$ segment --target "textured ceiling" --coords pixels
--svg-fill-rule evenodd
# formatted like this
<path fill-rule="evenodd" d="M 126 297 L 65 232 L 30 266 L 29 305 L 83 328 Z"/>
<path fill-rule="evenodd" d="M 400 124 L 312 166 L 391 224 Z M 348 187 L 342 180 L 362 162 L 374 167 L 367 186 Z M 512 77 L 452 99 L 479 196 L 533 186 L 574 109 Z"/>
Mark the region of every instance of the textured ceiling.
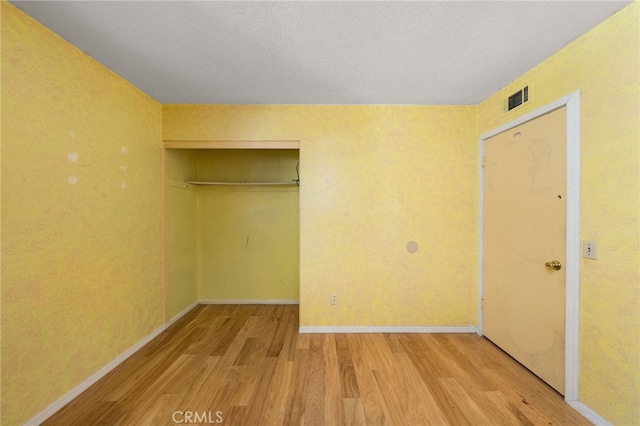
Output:
<path fill-rule="evenodd" d="M 623 7 L 631 1 L 411 1 L 318 1 L 271 2 L 259 1 L 10 1 L 16 6 L 154 98 L 163 103 L 294 104 L 477 104 Z"/>

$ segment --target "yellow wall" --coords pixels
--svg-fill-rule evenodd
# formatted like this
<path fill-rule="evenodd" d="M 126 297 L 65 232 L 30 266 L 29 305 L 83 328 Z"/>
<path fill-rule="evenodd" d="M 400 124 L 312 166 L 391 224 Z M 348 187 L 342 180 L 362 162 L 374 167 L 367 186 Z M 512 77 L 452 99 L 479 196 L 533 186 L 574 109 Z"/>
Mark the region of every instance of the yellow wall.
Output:
<path fill-rule="evenodd" d="M 581 238 L 598 241 L 598 260 L 583 259 L 581 265 L 580 322 L 580 401 L 614 424 L 640 424 L 640 202 L 639 151 L 640 141 L 640 64 L 639 3 L 635 2 L 480 104 L 478 110 L 478 125 L 480 134 L 577 90 L 581 89 Z M 520 110 L 506 115 L 501 112 L 503 99 L 527 83 L 530 87 L 531 102 Z"/>
<path fill-rule="evenodd" d="M 164 105 L 163 110 L 163 138 L 167 140 L 215 140 L 290 139 L 301 140 L 300 235 L 300 322 L 301 326 L 332 325 L 476 325 L 477 169 L 476 107 L 416 106 L 235 106 Z M 415 254 L 407 253 L 406 244 L 414 239 L 420 246 Z M 331 292 L 339 293 L 339 305 L 330 305 Z"/>
<path fill-rule="evenodd" d="M 222 187 L 199 187 L 199 222 L 198 229 L 199 241 L 200 277 L 198 294 L 200 299 L 220 299 L 299 300 L 299 199 L 297 186 L 254 186 L 248 187 L 226 186 Z M 230 182 L 290 182 L 296 178 L 297 150 L 201 150 L 198 154 L 198 180 Z"/>
<path fill-rule="evenodd" d="M 19 424 L 31 418 L 162 324 L 161 247 L 161 109 L 160 105 L 7 3 L 1 1 L 2 71 L 2 145 L 1 149 L 2 215 L 2 423 L 9 425 Z"/>
<path fill-rule="evenodd" d="M 165 150 L 165 160 L 167 164 L 168 188 L 168 225 L 169 229 L 168 256 L 168 287 L 167 301 L 169 305 L 168 320 L 176 316 L 198 300 L 197 290 L 198 282 L 198 225 L 197 218 L 198 196 L 196 187 L 188 187 L 183 184 L 187 180 L 191 180 L 197 177 L 197 157 L 196 152 L 189 150 Z"/>

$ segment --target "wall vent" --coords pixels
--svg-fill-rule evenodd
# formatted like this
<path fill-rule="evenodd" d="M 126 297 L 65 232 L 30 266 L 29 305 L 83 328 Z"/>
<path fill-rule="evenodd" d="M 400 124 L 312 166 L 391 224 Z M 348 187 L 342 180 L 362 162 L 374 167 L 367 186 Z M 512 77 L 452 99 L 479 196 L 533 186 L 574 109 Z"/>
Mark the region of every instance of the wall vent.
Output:
<path fill-rule="evenodd" d="M 508 112 L 525 103 L 529 101 L 529 90 L 528 86 L 526 86 L 514 93 L 506 99 L 504 100 L 503 109 L 504 113 Z"/>

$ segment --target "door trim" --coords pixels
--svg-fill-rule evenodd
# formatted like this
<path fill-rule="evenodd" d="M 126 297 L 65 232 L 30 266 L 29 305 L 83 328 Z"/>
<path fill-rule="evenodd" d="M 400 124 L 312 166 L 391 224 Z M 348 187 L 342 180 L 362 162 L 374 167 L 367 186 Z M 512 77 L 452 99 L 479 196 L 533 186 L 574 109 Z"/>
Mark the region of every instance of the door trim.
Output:
<path fill-rule="evenodd" d="M 484 173 L 483 162 L 485 141 L 496 135 L 562 107 L 566 108 L 566 247 L 565 284 L 566 297 L 565 308 L 565 392 L 564 399 L 568 402 L 578 400 L 579 348 L 579 310 L 580 276 L 580 91 L 578 90 L 495 129 L 479 136 L 479 189 L 478 276 L 478 319 L 477 334 L 483 336 L 482 309 L 483 288 L 484 226 L 483 210 L 484 206 Z"/>

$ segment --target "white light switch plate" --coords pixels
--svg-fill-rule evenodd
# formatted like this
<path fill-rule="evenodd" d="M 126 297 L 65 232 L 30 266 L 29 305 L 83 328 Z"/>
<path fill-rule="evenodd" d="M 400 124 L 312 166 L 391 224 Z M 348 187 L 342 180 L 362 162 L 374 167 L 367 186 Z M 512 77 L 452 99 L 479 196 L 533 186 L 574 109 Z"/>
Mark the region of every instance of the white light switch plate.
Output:
<path fill-rule="evenodd" d="M 596 241 L 588 240 L 584 240 L 583 242 L 582 251 L 582 255 L 584 258 L 593 259 L 597 259 L 597 243 Z"/>

